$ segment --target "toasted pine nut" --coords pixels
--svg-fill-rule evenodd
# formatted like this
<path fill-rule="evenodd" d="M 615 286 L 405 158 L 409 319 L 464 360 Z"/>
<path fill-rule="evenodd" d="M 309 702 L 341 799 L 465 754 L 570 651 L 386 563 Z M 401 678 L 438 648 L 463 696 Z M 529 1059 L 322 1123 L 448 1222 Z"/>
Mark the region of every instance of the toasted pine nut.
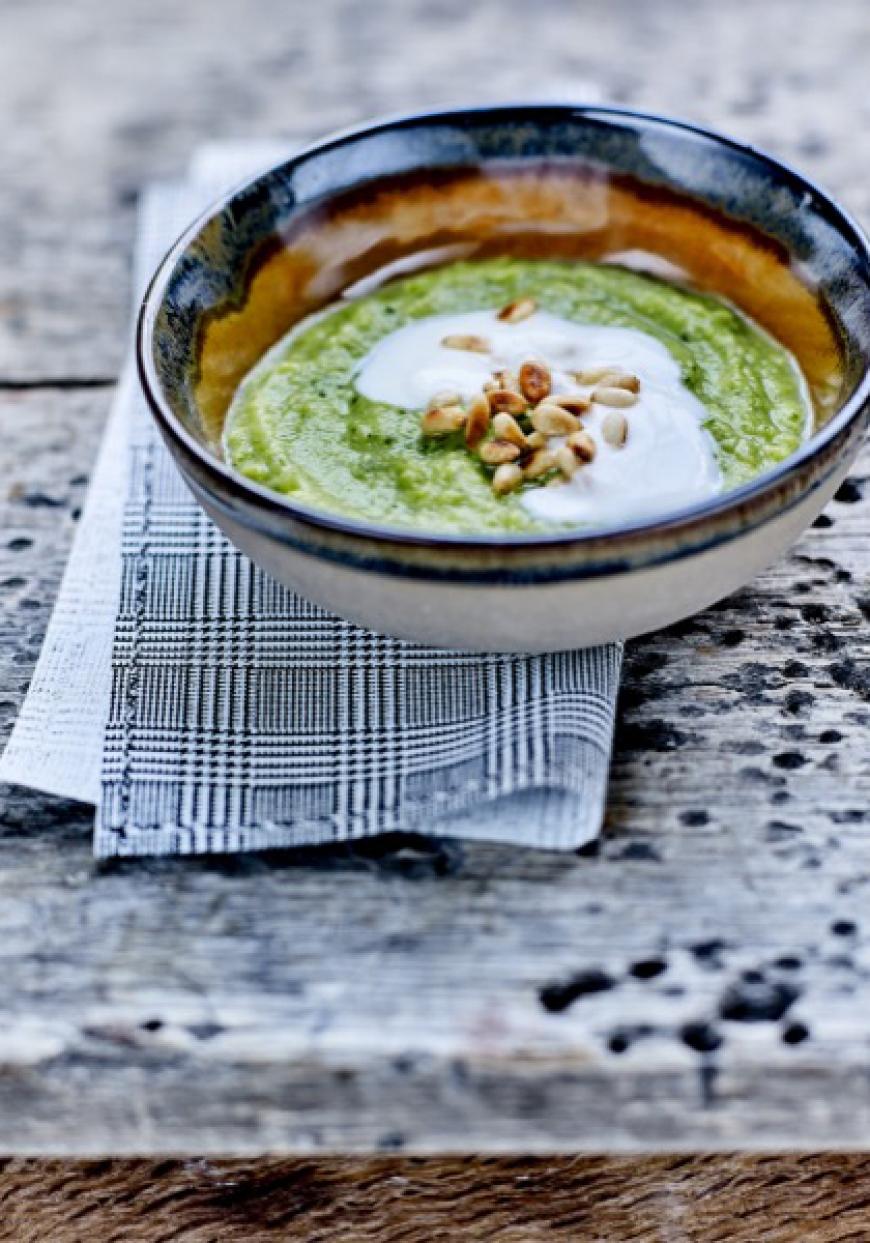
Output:
<path fill-rule="evenodd" d="M 614 447 L 622 447 L 627 439 L 628 425 L 625 415 L 617 410 L 611 410 L 604 418 L 602 422 L 602 435 L 606 442 Z"/>
<path fill-rule="evenodd" d="M 517 392 L 502 388 L 491 392 L 487 395 L 490 407 L 493 412 L 506 412 L 514 415 L 526 413 L 527 401 Z"/>
<path fill-rule="evenodd" d="M 459 406 L 461 402 L 461 398 L 459 394 L 454 391 L 444 391 L 434 394 L 427 403 L 426 410 L 432 410 L 441 407 L 450 407 Z"/>
<path fill-rule="evenodd" d="M 622 372 L 616 372 L 606 377 L 606 382 L 607 386 L 624 389 L 636 394 L 640 391 L 640 378 L 632 373 Z"/>
<path fill-rule="evenodd" d="M 442 339 L 441 343 L 442 347 L 481 353 L 489 353 L 491 348 L 489 342 L 483 337 L 472 334 L 449 334 Z"/>
<path fill-rule="evenodd" d="M 556 451 L 555 456 L 556 465 L 566 478 L 571 478 L 579 468 L 580 462 L 573 452 L 566 444 L 562 446 Z"/>
<path fill-rule="evenodd" d="M 567 435 L 579 429 L 579 422 L 572 414 L 558 406 L 549 404 L 545 402 L 540 405 L 532 412 L 531 419 L 533 428 L 546 436 Z"/>
<path fill-rule="evenodd" d="M 526 438 L 526 444 L 529 449 L 539 449 L 545 447 L 547 443 L 547 437 L 539 431 L 532 431 Z"/>
<path fill-rule="evenodd" d="M 522 297 L 509 303 L 498 312 L 498 319 L 508 323 L 517 323 L 531 316 L 537 309 L 537 302 L 530 297 Z"/>
<path fill-rule="evenodd" d="M 421 430 L 424 436 L 436 436 L 449 434 L 458 431 L 464 426 L 466 419 L 465 411 L 458 406 L 447 406 L 433 408 L 424 414 L 421 421 Z"/>
<path fill-rule="evenodd" d="M 545 365 L 534 361 L 526 361 L 521 366 L 518 378 L 521 391 L 531 404 L 536 405 L 549 395 L 551 387 L 551 373 Z"/>
<path fill-rule="evenodd" d="M 467 446 L 471 449 L 475 449 L 487 432 L 490 420 L 490 411 L 488 399 L 484 393 L 478 393 L 468 405 L 465 427 L 465 437 Z"/>
<path fill-rule="evenodd" d="M 612 407 L 629 407 L 637 403 L 636 394 L 622 387 L 602 386 L 595 389 L 592 394 L 593 402 Z"/>
<path fill-rule="evenodd" d="M 595 459 L 597 448 L 595 442 L 588 432 L 582 429 L 568 436 L 566 446 L 580 462 L 590 462 Z"/>
<path fill-rule="evenodd" d="M 516 445 L 522 449 L 528 448 L 526 438 L 520 426 L 512 415 L 505 412 L 500 412 L 495 415 L 492 423 L 495 436 Z"/>
<path fill-rule="evenodd" d="M 618 373 L 618 368 L 611 364 L 605 364 L 578 370 L 571 373 L 572 377 L 580 384 L 586 386 L 594 385 L 599 383 L 606 377 Z"/>
<path fill-rule="evenodd" d="M 550 450 L 545 448 L 535 451 L 525 465 L 524 470 L 525 477 L 529 479 L 535 479 L 556 468 L 556 455 Z"/>
<path fill-rule="evenodd" d="M 556 405 L 579 417 L 589 409 L 592 400 L 588 397 L 578 394 L 550 394 L 547 398 L 547 403 Z"/>
<path fill-rule="evenodd" d="M 494 472 L 491 484 L 493 491 L 499 495 L 507 493 L 517 488 L 523 482 L 523 471 L 514 462 L 500 464 Z"/>
<path fill-rule="evenodd" d="M 513 461 L 521 455 L 519 447 L 505 440 L 495 439 L 483 443 L 480 447 L 479 454 L 482 461 L 489 465 L 498 465 Z"/>

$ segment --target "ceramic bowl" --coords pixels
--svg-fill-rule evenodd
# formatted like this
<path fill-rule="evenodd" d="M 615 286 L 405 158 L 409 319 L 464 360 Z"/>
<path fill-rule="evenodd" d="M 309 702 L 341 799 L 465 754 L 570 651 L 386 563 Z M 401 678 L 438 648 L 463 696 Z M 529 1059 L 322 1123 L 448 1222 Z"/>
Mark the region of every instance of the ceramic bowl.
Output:
<path fill-rule="evenodd" d="M 528 652 L 567 649 L 636 635 L 684 618 L 735 589 L 782 553 L 819 512 L 847 473 L 867 426 L 870 346 L 870 257 L 863 232 L 822 190 L 764 153 L 675 120 L 600 107 L 519 105 L 400 117 L 329 137 L 239 188 L 195 222 L 169 251 L 144 298 L 138 330 L 138 358 L 143 386 L 161 432 L 194 496 L 233 543 L 272 576 L 330 610 L 378 631 L 443 647 Z M 420 534 L 314 511 L 239 476 L 221 460 L 220 435 L 224 413 L 238 380 L 296 319 L 335 298 L 348 284 L 411 254 L 453 254 L 457 247 L 473 251 L 596 257 L 654 252 L 735 301 L 785 340 L 811 371 L 819 406 L 816 429 L 799 451 L 751 483 L 658 520 L 597 532 L 471 537 Z M 826 377 L 801 308 L 807 298 L 836 335 L 840 374 Z"/>

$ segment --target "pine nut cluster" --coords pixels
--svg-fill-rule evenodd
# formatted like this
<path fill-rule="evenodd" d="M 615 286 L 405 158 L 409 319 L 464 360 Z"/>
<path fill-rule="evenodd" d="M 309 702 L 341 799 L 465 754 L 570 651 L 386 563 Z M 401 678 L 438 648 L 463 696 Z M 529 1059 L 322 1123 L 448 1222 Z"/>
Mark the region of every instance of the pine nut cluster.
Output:
<path fill-rule="evenodd" d="M 552 370 L 543 362 L 527 359 L 516 372 L 496 369 L 480 391 L 465 405 L 457 393 L 443 392 L 433 395 L 420 422 L 423 436 L 438 437 L 463 432 L 466 448 L 492 470 L 492 490 L 498 495 L 509 493 L 528 481 L 542 481 L 549 485 L 564 482 L 596 457 L 596 443 L 581 421 L 594 403 L 608 408 L 600 429 L 605 442 L 617 448 L 625 445 L 629 427 L 623 410 L 637 403 L 640 384 L 638 377 L 611 365 L 568 373 L 577 384 L 591 389 L 589 395 L 552 393 Z M 492 346 L 484 337 L 468 334 L 450 334 L 440 341 L 443 347 L 489 354 Z M 523 296 L 501 309 L 498 318 L 513 324 L 527 318 L 537 309 L 534 300 Z M 549 444 L 555 437 L 563 441 L 557 447 Z"/>

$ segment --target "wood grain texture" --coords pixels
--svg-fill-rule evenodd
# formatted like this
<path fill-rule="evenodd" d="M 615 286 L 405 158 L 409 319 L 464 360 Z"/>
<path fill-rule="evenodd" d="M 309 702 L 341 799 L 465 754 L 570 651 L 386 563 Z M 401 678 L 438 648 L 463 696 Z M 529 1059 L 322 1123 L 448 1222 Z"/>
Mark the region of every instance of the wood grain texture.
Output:
<path fill-rule="evenodd" d="M 398 836 L 361 846 L 243 858 L 92 864 L 89 809 L 8 787 L 0 791 L 0 1151 L 21 1154 L 556 1151 L 870 1146 L 870 640 L 870 455 L 866 454 L 825 515 L 788 556 L 738 594 L 688 622 L 629 646 L 605 833 L 599 850 L 570 858 Z M 380 111 L 543 91 L 659 108 L 725 127 L 802 164 L 870 220 L 870 193 L 855 129 L 863 113 L 870 14 L 863 0 L 696 3 L 690 20 L 677 0 L 518 4 L 322 2 L 317 8 L 266 0 L 249 4 L 38 0 L 4 5 L 0 17 L 0 115 L 15 117 L 0 151 L 0 729 L 8 730 L 26 686 L 62 570 L 127 333 L 128 264 L 135 188 L 147 177 L 180 171 L 194 144 L 209 137 L 311 134 Z M 493 48 L 513 48 L 492 74 Z"/>
<path fill-rule="evenodd" d="M 581 1243 L 864 1243 L 870 1231 L 867 1203 L 870 1190 L 870 1157 L 851 1154 L 798 1157 L 778 1154 L 756 1159 L 741 1156 L 539 1159 L 321 1159 L 316 1162 L 284 1159 L 234 1160 L 55 1162 L 7 1161 L 0 1166 L 0 1243 L 81 1243 L 85 1239 L 108 1243 L 254 1243 L 277 1238 L 292 1243 L 447 1243 L 550 1243 L 553 1239 Z"/>

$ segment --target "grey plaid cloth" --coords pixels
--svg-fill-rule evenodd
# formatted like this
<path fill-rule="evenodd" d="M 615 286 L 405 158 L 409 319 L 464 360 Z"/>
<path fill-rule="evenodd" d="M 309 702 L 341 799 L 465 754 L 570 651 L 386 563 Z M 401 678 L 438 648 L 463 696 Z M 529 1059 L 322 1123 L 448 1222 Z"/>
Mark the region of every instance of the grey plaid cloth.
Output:
<path fill-rule="evenodd" d="M 621 658 L 620 645 L 547 656 L 483 656 L 428 649 L 371 633 L 322 611 L 269 579 L 229 544 L 190 498 L 138 397 L 131 412 L 130 472 L 123 527 L 121 595 L 115 634 L 110 712 L 105 737 L 96 851 L 99 856 L 227 851 L 345 841 L 393 830 L 413 830 L 557 849 L 574 849 L 596 836 L 602 820 Z M 139 243 L 140 280 L 156 262 L 163 243 L 199 205 L 188 187 L 164 186 L 151 194 Z"/>

